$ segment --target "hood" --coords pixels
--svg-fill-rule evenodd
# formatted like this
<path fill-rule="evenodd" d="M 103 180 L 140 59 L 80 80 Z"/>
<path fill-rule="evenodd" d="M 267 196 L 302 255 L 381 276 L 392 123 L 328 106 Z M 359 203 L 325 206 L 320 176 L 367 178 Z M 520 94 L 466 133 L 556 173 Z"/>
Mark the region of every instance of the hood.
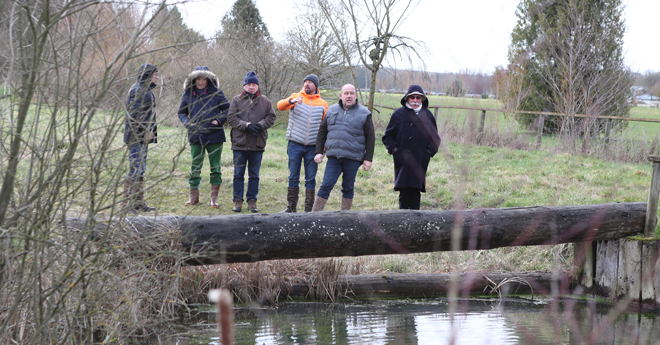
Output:
<path fill-rule="evenodd" d="M 408 90 L 408 91 L 403 97 L 401 100 L 401 105 L 405 107 L 407 101 L 406 101 L 408 96 L 412 94 L 418 94 L 423 96 L 424 97 L 422 103 L 422 109 L 428 108 L 428 103 L 429 105 L 428 99 L 425 94 L 422 88 L 418 85 L 411 85 Z"/>
<path fill-rule="evenodd" d="M 137 75 L 137 82 L 140 84 L 150 84 L 153 74 L 158 72 L 157 66 L 150 64 L 147 63 L 142 65 L 138 68 Z"/>
<path fill-rule="evenodd" d="M 216 88 L 219 88 L 219 78 L 213 73 L 205 66 L 197 67 L 196 66 L 195 70 L 190 73 L 186 78 L 183 86 L 184 90 L 186 90 L 194 85 L 194 80 L 199 77 L 202 76 L 206 78 L 210 81 L 210 85 Z"/>

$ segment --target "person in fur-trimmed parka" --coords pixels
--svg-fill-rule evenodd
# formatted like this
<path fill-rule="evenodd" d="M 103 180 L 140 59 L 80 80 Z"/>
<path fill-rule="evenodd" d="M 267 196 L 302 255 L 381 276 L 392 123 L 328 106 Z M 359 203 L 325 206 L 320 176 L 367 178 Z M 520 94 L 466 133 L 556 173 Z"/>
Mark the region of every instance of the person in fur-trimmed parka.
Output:
<path fill-rule="evenodd" d="M 395 181 L 394 189 L 400 193 L 399 204 L 399 209 L 420 209 L 421 192 L 425 192 L 425 182 L 427 170 L 430 160 L 437 152 L 440 144 L 440 138 L 438 134 L 436 121 L 428 107 L 428 100 L 422 88 L 417 85 L 411 85 L 407 93 L 401 100 L 402 107 L 396 110 L 391 117 L 382 139 L 383 143 L 394 159 Z"/>
<path fill-rule="evenodd" d="M 221 159 L 223 144 L 226 140 L 223 126 L 227 119 L 226 114 L 230 104 L 219 87 L 219 78 L 205 66 L 198 66 L 189 74 L 184 83 L 184 91 L 178 114 L 180 121 L 188 130 L 188 137 L 191 150 L 192 163 L 189 178 L 190 192 L 189 199 L 184 206 L 195 205 L 199 203 L 199 188 L 204 158 L 205 150 L 209 156 L 211 190 L 210 207 L 218 208 L 217 198 L 222 181 L 221 172 Z"/>

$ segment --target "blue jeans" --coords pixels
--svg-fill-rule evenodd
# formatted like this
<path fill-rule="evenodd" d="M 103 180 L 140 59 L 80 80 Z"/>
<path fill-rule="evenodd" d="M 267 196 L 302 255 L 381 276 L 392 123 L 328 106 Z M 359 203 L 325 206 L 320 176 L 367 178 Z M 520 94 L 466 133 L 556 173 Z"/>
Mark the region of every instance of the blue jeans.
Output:
<path fill-rule="evenodd" d="M 136 179 L 143 176 L 146 172 L 147 164 L 148 144 L 142 143 L 135 143 L 128 146 L 129 153 L 129 170 L 127 175 L 127 179 Z"/>
<path fill-rule="evenodd" d="M 362 165 L 362 162 L 350 159 L 341 158 L 341 159 L 328 157 L 322 184 L 317 195 L 325 199 L 328 199 L 331 191 L 336 183 L 340 174 L 343 174 L 342 181 L 342 198 L 353 199 L 354 193 L 354 184 L 359 167 Z"/>
<path fill-rule="evenodd" d="M 316 181 L 316 175 L 318 168 L 318 164 L 314 162 L 315 152 L 315 145 L 307 145 L 307 146 L 297 143 L 289 141 L 288 143 L 287 152 L 289 158 L 288 165 L 290 173 L 288 187 L 293 188 L 299 187 L 300 181 L 301 162 L 304 162 L 305 176 L 305 189 L 315 189 Z"/>
<path fill-rule="evenodd" d="M 248 171 L 248 182 L 246 198 L 248 200 L 257 200 L 257 196 L 259 188 L 259 174 L 263 152 L 264 151 L 241 151 L 235 150 L 233 153 L 234 167 L 233 194 L 233 200 L 243 200 L 245 174 L 246 166 Z"/>

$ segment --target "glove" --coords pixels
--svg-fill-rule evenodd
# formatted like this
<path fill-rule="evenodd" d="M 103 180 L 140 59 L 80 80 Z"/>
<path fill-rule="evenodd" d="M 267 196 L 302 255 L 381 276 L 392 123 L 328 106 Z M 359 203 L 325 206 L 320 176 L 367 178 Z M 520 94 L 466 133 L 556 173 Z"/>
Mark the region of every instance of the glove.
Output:
<path fill-rule="evenodd" d="M 260 130 L 261 126 L 257 124 L 249 124 L 247 127 L 247 131 L 251 133 L 255 138 L 257 137 Z"/>

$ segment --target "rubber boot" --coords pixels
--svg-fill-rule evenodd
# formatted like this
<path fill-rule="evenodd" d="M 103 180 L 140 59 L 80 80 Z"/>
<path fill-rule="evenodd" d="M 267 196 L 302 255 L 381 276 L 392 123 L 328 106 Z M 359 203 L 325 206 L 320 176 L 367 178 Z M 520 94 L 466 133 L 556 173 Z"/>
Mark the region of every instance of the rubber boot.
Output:
<path fill-rule="evenodd" d="M 253 213 L 257 213 L 259 212 L 256 204 L 256 200 L 247 200 L 248 210 Z"/>
<path fill-rule="evenodd" d="M 315 190 L 316 189 L 306 189 L 305 194 L 305 200 L 304 211 L 307 212 L 311 212 L 314 204 Z"/>
<path fill-rule="evenodd" d="M 232 211 L 237 212 L 241 212 L 242 208 L 243 200 L 234 200 L 234 205 Z"/>
<path fill-rule="evenodd" d="M 342 199 L 341 206 L 341 210 L 344 211 L 350 210 L 352 206 L 353 199 L 343 198 Z"/>
<path fill-rule="evenodd" d="M 213 208 L 219 208 L 217 200 L 219 192 L 220 185 L 216 184 L 212 184 L 211 195 L 210 202 L 210 206 Z"/>
<path fill-rule="evenodd" d="M 144 197 L 144 176 L 138 177 L 138 181 L 135 186 L 137 190 L 136 195 L 134 209 L 140 211 L 145 212 L 154 211 L 156 207 L 151 207 L 146 204 Z"/>
<path fill-rule="evenodd" d="M 287 208 L 279 213 L 296 213 L 297 211 L 297 205 L 299 197 L 299 187 L 289 187 L 287 191 Z"/>
<path fill-rule="evenodd" d="M 328 200 L 319 196 L 316 196 L 311 212 L 323 211 L 324 208 Z"/>
<path fill-rule="evenodd" d="M 190 189 L 189 198 L 189 200 L 183 205 L 186 206 L 193 206 L 198 204 L 199 202 L 199 189 Z"/>

